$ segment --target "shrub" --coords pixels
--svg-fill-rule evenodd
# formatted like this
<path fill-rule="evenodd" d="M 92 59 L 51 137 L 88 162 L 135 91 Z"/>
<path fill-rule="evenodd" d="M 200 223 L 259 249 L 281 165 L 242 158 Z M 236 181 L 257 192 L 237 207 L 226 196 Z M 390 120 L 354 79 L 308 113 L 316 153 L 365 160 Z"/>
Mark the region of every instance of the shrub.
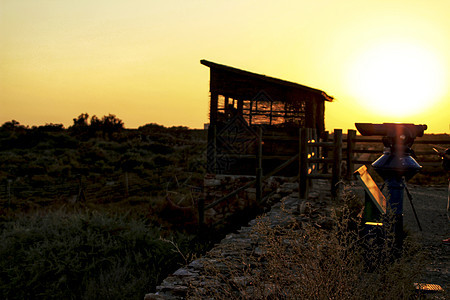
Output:
<path fill-rule="evenodd" d="M 172 164 L 174 161 L 171 157 L 160 155 L 156 155 L 153 160 L 153 162 L 155 166 L 160 168 L 161 167 L 166 167 Z"/>
<path fill-rule="evenodd" d="M 136 168 L 141 165 L 142 165 L 142 159 L 140 155 L 136 153 L 132 152 L 127 152 L 122 156 L 121 161 L 121 168 L 125 171 L 130 171 Z"/>
<path fill-rule="evenodd" d="M 149 288 L 154 289 L 157 283 L 176 267 L 181 258 L 173 254 L 173 246 L 159 240 L 160 231 L 149 227 L 141 220 L 128 220 L 122 216 L 96 213 L 66 213 L 58 211 L 44 215 L 35 215 L 4 223 L 0 236 L 0 298 L 5 299 L 47 298 L 66 299 L 141 299 Z M 189 238 L 176 236 L 177 243 L 186 251 Z"/>
<path fill-rule="evenodd" d="M 58 124 L 48 123 L 44 125 L 36 127 L 36 128 L 38 131 L 51 132 L 61 132 L 65 129 L 64 128 L 63 124 Z M 34 126 L 33 129 L 35 128 Z"/>
<path fill-rule="evenodd" d="M 76 139 L 70 136 L 65 133 L 61 133 L 63 134 L 58 134 L 53 137 L 56 148 L 63 149 L 73 149 L 78 147 L 79 143 Z"/>
<path fill-rule="evenodd" d="M 152 153 L 159 154 L 170 154 L 174 152 L 174 151 L 173 147 L 164 144 L 158 143 L 143 143 L 141 146 L 141 148 L 145 149 L 152 152 Z"/>
<path fill-rule="evenodd" d="M 22 125 L 17 121 L 15 120 L 10 121 L 6 122 L 0 127 L 1 131 L 20 132 L 21 132 L 25 131 L 26 127 Z"/>

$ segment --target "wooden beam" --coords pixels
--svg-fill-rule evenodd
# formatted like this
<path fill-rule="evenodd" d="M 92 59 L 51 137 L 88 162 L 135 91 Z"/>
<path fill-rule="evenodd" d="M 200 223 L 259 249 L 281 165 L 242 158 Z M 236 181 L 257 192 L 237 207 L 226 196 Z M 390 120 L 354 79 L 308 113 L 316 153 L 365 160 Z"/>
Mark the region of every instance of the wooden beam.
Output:
<path fill-rule="evenodd" d="M 299 195 L 300 199 L 306 199 L 307 195 L 307 147 L 306 149 L 307 141 L 307 129 L 305 128 L 300 128 L 299 131 Z"/>
<path fill-rule="evenodd" d="M 335 145 L 333 151 L 333 160 L 334 158 L 333 166 L 333 170 L 332 174 L 333 174 L 331 185 L 332 196 L 335 198 L 338 196 L 338 184 L 340 179 L 341 173 L 342 151 L 342 129 L 335 129 L 334 132 L 333 136 Z"/>
<path fill-rule="evenodd" d="M 353 156 L 355 145 L 356 130 L 348 130 L 347 139 L 347 170 L 346 179 L 350 181 L 353 177 L 353 171 L 354 167 L 353 160 Z"/>

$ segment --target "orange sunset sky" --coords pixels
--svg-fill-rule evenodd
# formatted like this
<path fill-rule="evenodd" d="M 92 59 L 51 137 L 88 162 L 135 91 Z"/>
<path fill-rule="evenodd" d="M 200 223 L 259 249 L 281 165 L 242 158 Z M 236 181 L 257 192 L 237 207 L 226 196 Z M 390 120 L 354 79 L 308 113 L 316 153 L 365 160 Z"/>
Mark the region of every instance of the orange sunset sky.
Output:
<path fill-rule="evenodd" d="M 328 130 L 354 128 L 354 122 L 404 122 L 428 125 L 427 133 L 450 133 L 450 0 L 333 1 L 315 0 L 301 1 L 229 0 L 225 1 L 187 0 L 0 0 L 0 124 L 14 119 L 25 125 L 43 125 L 47 123 L 63 123 L 66 127 L 72 124 L 72 119 L 84 112 L 101 117 L 111 113 L 123 120 L 127 128 L 133 128 L 149 123 L 158 123 L 166 126 L 181 125 L 199 129 L 208 122 L 209 84 L 209 69 L 198 62 L 203 59 L 321 89 L 335 98 L 335 102 L 326 104 L 326 126 Z"/>

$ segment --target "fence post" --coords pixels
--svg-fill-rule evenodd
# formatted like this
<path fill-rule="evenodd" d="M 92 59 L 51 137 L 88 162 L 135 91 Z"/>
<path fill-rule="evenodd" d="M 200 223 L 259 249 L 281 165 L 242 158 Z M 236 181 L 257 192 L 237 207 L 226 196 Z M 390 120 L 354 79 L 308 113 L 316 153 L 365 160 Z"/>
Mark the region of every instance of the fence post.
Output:
<path fill-rule="evenodd" d="M 320 148 L 316 146 L 312 148 L 311 158 L 315 159 L 320 157 L 318 153 Z M 317 129 L 313 128 L 312 131 L 312 135 L 311 137 L 314 143 L 316 143 L 318 142 Z M 318 163 L 313 163 L 312 166 L 312 173 L 316 173 L 318 168 Z"/>
<path fill-rule="evenodd" d="M 356 130 L 348 130 L 347 135 L 347 170 L 346 179 L 348 180 L 352 180 L 353 176 L 354 167 L 353 158 L 353 153 L 355 146 Z"/>
<path fill-rule="evenodd" d="M 326 159 L 327 157 L 328 159 L 328 147 L 322 147 L 321 157 Z M 329 138 L 329 133 L 328 131 L 324 131 L 322 135 L 322 142 L 328 142 Z M 328 172 L 328 163 L 324 162 L 323 164 L 322 171 L 323 174 L 327 174 Z"/>
<path fill-rule="evenodd" d="M 305 128 L 300 128 L 299 131 L 299 198 L 302 199 L 306 199 L 307 193 L 307 129 Z"/>
<path fill-rule="evenodd" d="M 307 128 L 307 153 L 307 159 L 311 158 L 314 159 L 313 153 L 315 156 L 316 150 L 316 148 L 310 145 L 308 145 L 309 144 L 313 143 L 313 139 L 315 142 L 315 129 L 313 128 Z M 307 174 L 313 174 L 313 173 L 315 169 L 315 163 L 307 163 Z M 308 188 L 308 189 L 312 189 L 313 187 L 313 180 L 307 180 Z"/>
<path fill-rule="evenodd" d="M 340 177 L 341 173 L 342 151 L 342 129 L 336 129 L 335 128 L 333 136 L 334 134 L 333 159 L 333 170 L 332 174 L 331 191 L 332 197 L 335 198 L 338 194 L 338 184 Z"/>
<path fill-rule="evenodd" d="M 262 128 L 260 127 L 258 128 L 257 149 L 257 158 L 256 179 L 256 187 L 255 185 L 256 191 L 256 200 L 259 204 L 262 198 Z"/>
<path fill-rule="evenodd" d="M 215 125 L 213 125 L 213 155 L 212 162 L 213 166 L 212 169 L 214 174 L 218 173 L 217 172 L 217 126 Z"/>

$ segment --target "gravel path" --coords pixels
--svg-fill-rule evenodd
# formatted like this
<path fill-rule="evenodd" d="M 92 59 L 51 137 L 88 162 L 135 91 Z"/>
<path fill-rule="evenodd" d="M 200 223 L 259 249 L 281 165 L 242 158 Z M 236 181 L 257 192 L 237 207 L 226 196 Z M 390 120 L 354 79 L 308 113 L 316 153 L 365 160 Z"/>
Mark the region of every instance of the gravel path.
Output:
<path fill-rule="evenodd" d="M 405 197 L 404 204 L 404 220 L 405 228 L 413 232 L 418 234 L 429 254 L 430 262 L 426 269 L 426 273 L 423 282 L 439 284 L 448 292 L 450 289 L 450 245 L 443 244 L 442 240 L 450 237 L 450 221 L 446 211 L 448 191 L 446 186 L 433 187 L 413 186 L 408 186 L 413 198 L 413 203 L 423 230 L 421 233 L 419 230 L 411 206 L 407 197 Z"/>
<path fill-rule="evenodd" d="M 421 281 L 423 283 L 439 284 L 446 291 L 447 295 L 450 294 L 450 245 L 443 244 L 442 240 L 450 237 L 450 220 L 446 213 L 448 190 L 448 186 L 430 186 L 408 185 L 408 188 L 412 196 L 412 201 L 423 231 L 420 231 L 413 213 L 412 207 L 405 192 L 404 204 L 403 202 L 404 212 L 404 227 L 407 231 L 417 235 L 427 252 L 429 261 L 424 275 Z M 359 195 L 360 199 L 364 199 L 364 191 L 357 183 L 353 190 Z"/>

